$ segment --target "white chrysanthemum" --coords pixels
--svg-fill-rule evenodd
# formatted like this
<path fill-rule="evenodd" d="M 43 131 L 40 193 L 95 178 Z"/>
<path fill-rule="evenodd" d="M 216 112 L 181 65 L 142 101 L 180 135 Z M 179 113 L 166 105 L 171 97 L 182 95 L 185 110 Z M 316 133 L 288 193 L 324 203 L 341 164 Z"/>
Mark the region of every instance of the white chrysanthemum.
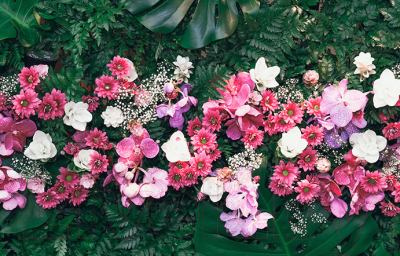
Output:
<path fill-rule="evenodd" d="M 362 133 L 356 133 L 352 134 L 349 140 L 353 147 L 352 151 L 353 155 L 357 157 L 362 160 L 365 160 L 370 163 L 374 163 L 378 161 L 379 157 L 379 152 L 385 148 L 387 144 L 387 139 L 382 136 L 377 136 L 375 132 L 371 130 L 367 130 L 366 132 Z"/>
<path fill-rule="evenodd" d="M 95 153 L 95 150 L 90 149 L 88 150 L 80 150 L 78 154 L 74 157 L 74 164 L 81 169 L 87 170 L 91 170 L 89 163 L 91 160 L 91 155 Z"/>
<path fill-rule="evenodd" d="M 116 128 L 120 126 L 120 125 L 124 120 L 124 116 L 122 112 L 119 108 L 110 106 L 107 106 L 106 110 L 104 112 L 103 111 L 101 116 L 104 120 L 104 124 L 108 127 L 112 126 L 112 127 Z"/>
<path fill-rule="evenodd" d="M 269 67 L 267 65 L 264 57 L 260 57 L 255 65 L 255 69 L 251 69 L 250 72 L 251 79 L 255 82 L 259 91 L 263 91 L 267 89 L 268 88 L 273 88 L 278 86 L 279 85 L 277 81 L 275 79 L 279 74 L 281 69 L 277 66 Z"/>
<path fill-rule="evenodd" d="M 377 108 L 383 107 L 387 105 L 390 106 L 394 106 L 398 102 L 400 94 L 400 80 L 395 78 L 394 73 L 388 69 L 385 69 L 382 73 L 379 79 L 374 82 L 373 89 L 374 95 L 373 99 L 374 107 Z"/>
<path fill-rule="evenodd" d="M 363 78 L 368 78 L 371 74 L 375 74 L 376 72 L 373 70 L 376 68 L 374 64 L 371 63 L 374 61 L 374 58 L 372 58 L 370 53 L 366 53 L 362 52 L 358 55 L 360 56 L 355 57 L 353 64 L 354 63 L 357 67 L 357 68 L 354 73 L 355 74 L 360 74 L 360 81 L 362 81 L 365 79 Z"/>

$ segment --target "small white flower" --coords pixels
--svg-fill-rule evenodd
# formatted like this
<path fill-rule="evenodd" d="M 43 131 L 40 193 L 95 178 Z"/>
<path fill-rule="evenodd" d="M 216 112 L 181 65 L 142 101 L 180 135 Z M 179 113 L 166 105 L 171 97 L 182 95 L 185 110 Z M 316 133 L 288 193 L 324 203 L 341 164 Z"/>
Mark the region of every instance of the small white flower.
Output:
<path fill-rule="evenodd" d="M 222 197 L 224 190 L 223 184 L 225 184 L 221 181 L 219 181 L 217 177 L 208 177 L 203 180 L 203 184 L 201 188 L 201 192 L 209 196 L 212 202 L 218 202 Z"/>
<path fill-rule="evenodd" d="M 107 106 L 106 110 L 104 112 L 103 111 L 101 116 L 104 120 L 104 124 L 108 127 L 112 126 L 112 127 L 116 128 L 120 126 L 120 124 L 124 121 L 124 117 L 123 113 L 119 108 L 110 106 Z"/>
<path fill-rule="evenodd" d="M 372 58 L 370 53 L 368 53 L 360 52 L 359 56 L 355 57 L 353 64 L 354 64 L 358 67 L 357 68 L 354 73 L 355 74 L 360 74 L 360 81 L 363 81 L 364 79 L 369 77 L 369 75 L 377 73 L 373 70 L 376 68 L 374 64 L 371 63 L 374 61 L 374 58 Z"/>
<path fill-rule="evenodd" d="M 181 131 L 176 131 L 176 132 L 172 134 L 169 140 L 162 145 L 161 149 L 166 153 L 166 157 L 169 162 L 185 161 L 189 161 L 190 159 L 190 154 L 186 139 Z"/>
<path fill-rule="evenodd" d="M 80 102 L 76 103 L 74 102 L 70 102 L 65 105 L 64 110 L 65 108 L 65 115 L 63 119 L 65 124 L 71 126 L 75 129 L 81 131 L 85 131 L 86 127 L 86 124 L 92 120 L 92 115 L 88 110 L 89 105 L 86 103 Z"/>
<path fill-rule="evenodd" d="M 362 133 L 356 133 L 352 134 L 349 140 L 351 144 L 353 144 L 352 154 L 362 160 L 365 160 L 370 163 L 374 163 L 378 161 L 379 157 L 379 152 L 385 148 L 387 144 L 387 139 L 381 136 L 377 136 L 375 132 L 371 130 L 367 130 L 366 132 Z"/>
<path fill-rule="evenodd" d="M 93 187 L 93 186 L 95 182 L 95 181 L 94 177 L 90 174 L 85 174 L 84 176 L 83 174 L 80 180 L 80 185 L 84 186 L 83 187 L 88 189 Z"/>
<path fill-rule="evenodd" d="M 52 139 L 50 135 L 45 133 L 41 131 L 36 131 L 33 137 L 33 141 L 30 143 L 29 147 L 25 150 L 24 155 L 31 159 L 36 160 L 40 159 L 41 160 L 45 160 L 51 158 L 55 156 L 57 152 L 55 145 L 52 143 Z"/>
<path fill-rule="evenodd" d="M 190 69 L 193 68 L 192 63 L 191 61 L 190 63 L 189 57 L 183 57 L 179 55 L 178 54 L 177 61 L 173 62 L 174 65 L 177 66 L 177 67 L 174 72 L 174 76 L 173 78 L 177 80 L 180 78 L 183 78 L 186 83 L 190 77 L 190 74 L 192 74 L 192 70 L 191 72 Z"/>
<path fill-rule="evenodd" d="M 374 82 L 373 89 L 374 95 L 373 99 L 374 107 L 377 108 L 383 107 L 387 105 L 390 106 L 394 106 L 399 99 L 400 93 L 400 80 L 395 78 L 394 73 L 388 69 L 385 69 L 382 73 L 379 79 Z"/>
<path fill-rule="evenodd" d="M 278 141 L 278 145 L 283 155 L 289 158 L 292 158 L 302 153 L 302 152 L 307 146 L 308 145 L 307 140 L 301 138 L 301 134 L 300 129 L 296 126 L 287 132 L 282 134 L 282 138 Z"/>
<path fill-rule="evenodd" d="M 251 79 L 255 82 L 259 91 L 263 91 L 267 89 L 268 88 L 273 88 L 278 86 L 279 85 L 275 79 L 279 74 L 281 69 L 277 66 L 269 67 L 267 65 L 264 57 L 260 57 L 255 65 L 255 69 L 251 69 L 250 72 Z"/>
<path fill-rule="evenodd" d="M 89 165 L 90 159 L 91 161 L 91 156 L 95 151 L 90 149 L 88 150 L 81 150 L 74 158 L 74 164 L 81 169 L 88 170 L 89 170 L 90 172 L 91 168 Z"/>

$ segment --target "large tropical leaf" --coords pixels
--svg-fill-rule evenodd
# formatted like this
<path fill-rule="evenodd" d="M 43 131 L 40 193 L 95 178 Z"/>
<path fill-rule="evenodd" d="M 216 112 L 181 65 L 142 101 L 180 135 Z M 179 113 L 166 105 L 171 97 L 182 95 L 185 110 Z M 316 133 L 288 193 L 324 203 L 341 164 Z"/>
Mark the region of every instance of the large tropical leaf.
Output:
<path fill-rule="evenodd" d="M 178 43 L 183 47 L 190 49 L 195 49 L 203 47 L 209 43 L 216 40 L 225 38 L 231 35 L 236 29 L 239 19 L 239 8 L 245 13 L 252 15 L 257 14 L 260 4 L 258 0 L 160 0 L 128 0 L 127 9 L 134 14 L 140 14 L 137 18 L 143 25 L 154 32 L 166 34 L 172 32 L 186 16 L 190 16 L 189 10 L 192 5 L 197 5 L 193 15 L 182 37 L 178 38 Z"/>
<path fill-rule="evenodd" d="M 373 237 L 378 231 L 378 227 L 375 221 L 369 214 L 363 213 L 357 216 L 346 216 L 341 219 L 335 219 L 328 227 L 320 228 L 324 225 L 310 221 L 311 215 L 321 213 L 327 218 L 331 215 L 318 203 L 316 205 L 314 209 L 309 209 L 305 215 L 305 220 L 307 220 L 307 234 L 303 236 L 293 233 L 289 221 L 291 214 L 287 210 L 283 203 L 282 199 L 272 194 L 270 190 L 265 185 L 267 179 L 266 174 L 266 166 L 265 161 L 261 168 L 257 171 L 261 178 L 259 190 L 260 195 L 258 199 L 260 210 L 273 214 L 275 220 L 270 220 L 268 229 L 256 232 L 252 238 L 259 242 L 253 243 L 246 243 L 238 241 L 238 237 L 233 237 L 225 231 L 224 224 L 219 218 L 222 211 L 216 207 L 206 202 L 200 204 L 198 211 L 198 224 L 195 233 L 195 242 L 196 250 L 205 255 L 227 255 L 231 256 L 242 255 L 258 256 L 279 255 L 285 256 L 296 255 L 318 256 L 343 255 L 358 255 L 368 249 L 372 241 Z"/>
<path fill-rule="evenodd" d="M 0 0 L 0 40 L 8 38 L 14 38 L 18 36 L 20 43 L 24 46 L 28 47 L 35 44 L 39 41 L 40 34 L 36 29 L 41 27 L 37 20 L 33 9 L 35 5 L 39 0 Z"/>

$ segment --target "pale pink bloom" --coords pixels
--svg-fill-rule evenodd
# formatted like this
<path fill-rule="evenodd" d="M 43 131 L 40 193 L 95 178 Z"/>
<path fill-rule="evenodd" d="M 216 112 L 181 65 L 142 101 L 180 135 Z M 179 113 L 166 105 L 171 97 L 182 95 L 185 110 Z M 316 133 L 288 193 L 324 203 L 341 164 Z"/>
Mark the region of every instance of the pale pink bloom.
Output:
<path fill-rule="evenodd" d="M 31 190 L 34 193 L 40 193 L 44 192 L 45 184 L 44 180 L 39 178 L 33 178 L 35 179 L 31 179 L 27 184 L 27 188 Z"/>

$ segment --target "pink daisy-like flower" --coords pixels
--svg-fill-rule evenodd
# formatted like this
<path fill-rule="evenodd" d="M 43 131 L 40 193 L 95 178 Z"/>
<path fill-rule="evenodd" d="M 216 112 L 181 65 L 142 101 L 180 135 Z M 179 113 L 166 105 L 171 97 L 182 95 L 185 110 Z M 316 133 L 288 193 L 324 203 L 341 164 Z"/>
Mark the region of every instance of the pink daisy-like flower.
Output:
<path fill-rule="evenodd" d="M 128 60 L 119 56 L 115 56 L 111 62 L 112 63 L 107 64 L 107 65 L 112 73 L 113 76 L 118 76 L 118 78 L 125 76 L 129 76 L 130 72 L 130 66 Z"/>
<path fill-rule="evenodd" d="M 64 113 L 65 113 L 64 108 L 65 104 L 67 103 L 66 99 L 66 95 L 59 90 L 56 90 L 54 87 L 52 91 L 51 90 L 51 95 L 56 103 L 57 105 L 55 116 L 58 117 L 63 117 Z"/>
<path fill-rule="evenodd" d="M 181 181 L 184 186 L 190 186 L 196 184 L 197 184 L 197 180 L 198 176 L 196 171 L 191 166 L 185 167 L 187 168 L 182 169 L 182 177 Z"/>
<path fill-rule="evenodd" d="M 203 118 L 203 125 L 208 128 L 211 132 L 218 131 L 218 133 L 221 127 L 221 118 L 220 114 L 218 110 L 210 110 L 206 112 L 204 117 Z"/>
<path fill-rule="evenodd" d="M 307 140 L 308 144 L 312 146 L 316 146 L 321 144 L 323 140 L 324 136 L 323 132 L 324 128 L 317 125 L 316 126 L 312 125 L 308 126 L 310 127 L 302 128 L 301 130 L 303 134 L 302 133 L 302 138 Z"/>
<path fill-rule="evenodd" d="M 381 202 L 381 206 L 379 207 L 382 211 L 383 214 L 388 217 L 393 217 L 400 213 L 400 208 L 393 204 L 394 203 L 388 202 L 390 203 Z"/>
<path fill-rule="evenodd" d="M 36 195 L 36 203 L 37 203 L 45 209 L 49 209 L 54 208 L 60 203 L 59 199 L 57 195 L 54 191 L 50 189 L 46 192 L 40 193 Z"/>
<path fill-rule="evenodd" d="M 292 185 L 295 180 L 296 182 L 300 173 L 299 168 L 294 165 L 293 163 L 289 162 L 286 164 L 281 160 L 279 165 L 275 166 L 275 170 L 274 171 L 273 176 L 290 186 Z"/>
<path fill-rule="evenodd" d="M 286 123 L 296 123 L 300 124 L 301 123 L 304 112 L 299 106 L 299 105 L 293 102 L 288 102 L 288 104 L 283 104 L 284 109 L 281 114 L 283 118 Z"/>
<path fill-rule="evenodd" d="M 92 168 L 91 169 L 92 174 L 95 174 L 103 172 L 107 172 L 107 167 L 109 163 L 108 164 L 107 156 L 105 155 L 101 155 L 96 151 L 91 155 L 91 159 L 88 165 Z"/>
<path fill-rule="evenodd" d="M 400 122 L 396 122 L 398 123 L 391 123 L 386 126 L 382 131 L 385 137 L 389 140 L 391 140 L 396 139 L 400 137 Z"/>
<path fill-rule="evenodd" d="M 44 96 L 42 101 L 38 108 L 38 117 L 45 120 L 51 119 L 54 120 L 56 116 L 57 106 L 57 101 L 56 103 L 53 99 L 53 96 L 48 93 L 47 92 L 45 96 Z"/>
<path fill-rule="evenodd" d="M 280 115 L 275 116 L 275 131 L 285 133 L 283 132 L 287 132 L 293 128 L 296 124 L 295 122 L 286 122 L 284 118 L 282 113 L 278 114 Z"/>
<path fill-rule="evenodd" d="M 85 139 L 87 147 L 88 146 L 92 148 L 93 149 L 102 149 L 106 150 L 110 149 L 110 145 L 112 148 L 112 144 L 109 144 L 109 141 L 107 135 L 106 137 L 106 132 L 99 131 L 96 126 L 96 128 L 92 131 L 90 131 L 88 136 Z"/>
<path fill-rule="evenodd" d="M 89 191 L 82 186 L 78 186 L 78 187 L 71 189 L 70 194 L 70 201 L 68 201 L 74 205 L 74 206 L 79 205 L 86 200 L 87 196 L 88 198 Z"/>
<path fill-rule="evenodd" d="M 216 150 L 212 150 L 206 155 L 211 156 L 209 157 L 213 160 L 211 161 L 215 161 L 221 157 L 221 153 L 223 153 L 218 149 L 214 149 Z"/>
<path fill-rule="evenodd" d="M 256 128 L 254 125 L 253 127 L 252 127 L 246 131 L 245 137 L 240 140 L 243 141 L 245 145 L 253 147 L 255 150 L 258 146 L 262 145 L 262 141 L 264 137 L 264 133 Z"/>
<path fill-rule="evenodd" d="M 79 151 L 79 147 L 74 144 L 73 144 L 69 142 L 63 149 L 67 154 L 72 155 L 76 155 Z"/>
<path fill-rule="evenodd" d="M 318 197 L 318 193 L 320 189 L 318 185 L 314 183 L 309 183 L 311 182 L 307 179 L 305 179 L 297 183 L 298 187 L 295 188 L 295 192 L 299 193 L 296 198 L 299 202 L 303 204 L 304 203 L 310 202 L 314 200 L 314 198 Z M 309 176 L 306 177 L 309 178 Z"/>
<path fill-rule="evenodd" d="M 114 99 L 116 95 L 119 91 L 118 87 L 118 83 L 113 77 L 105 75 L 103 75 L 95 80 L 96 86 L 94 93 L 98 95 L 99 97 L 103 98 Z"/>
<path fill-rule="evenodd" d="M 62 202 L 69 197 L 70 192 L 70 188 L 64 182 L 57 180 L 55 185 L 50 189 L 53 191 L 57 194 L 57 197 L 60 202 Z"/>
<path fill-rule="evenodd" d="M 88 110 L 90 112 L 92 112 L 96 110 L 100 104 L 98 103 L 99 99 L 98 97 L 86 96 L 82 96 L 82 100 L 83 102 L 88 104 L 89 105 Z"/>
<path fill-rule="evenodd" d="M 266 120 L 263 125 L 264 125 L 264 131 L 269 134 L 268 135 L 272 136 L 272 135 L 277 133 L 276 126 L 276 121 L 275 123 L 276 117 L 271 114 L 269 114 Z"/>
<path fill-rule="evenodd" d="M 261 93 L 262 95 L 261 105 L 263 109 L 263 113 L 267 113 L 265 112 L 270 111 L 272 112 L 278 109 L 278 101 L 276 97 L 275 99 L 274 93 L 268 90 L 266 90 Z"/>
<path fill-rule="evenodd" d="M 204 128 L 202 128 L 199 132 L 192 137 L 191 138 L 191 142 L 194 147 L 192 148 L 196 151 L 200 151 L 201 152 L 203 151 L 208 153 L 211 150 L 215 150 L 217 146 L 216 138 L 216 134 L 214 134 L 210 132 Z"/>
<path fill-rule="evenodd" d="M 393 192 L 390 194 L 396 198 L 394 199 L 396 203 L 399 203 L 400 201 L 400 184 L 399 182 L 393 187 L 395 187 Z"/>
<path fill-rule="evenodd" d="M 34 67 L 29 67 L 31 68 L 24 67 L 21 72 L 22 73 L 18 74 L 19 78 L 18 81 L 20 82 L 21 86 L 24 90 L 30 89 L 34 90 L 36 86 L 40 83 L 39 74 L 35 69 Z"/>
<path fill-rule="evenodd" d="M 13 109 L 14 109 L 16 114 L 20 116 L 22 119 L 24 116 L 29 119 L 30 115 L 35 115 L 35 108 L 36 110 L 41 102 L 41 100 L 37 98 L 38 94 L 33 91 L 34 90 L 29 89 L 25 91 L 21 90 L 20 94 L 14 96 L 14 100 L 12 102 L 14 106 Z"/>
<path fill-rule="evenodd" d="M 385 191 L 392 191 L 396 188 L 395 187 L 398 183 L 397 178 L 393 175 L 386 175 L 385 178 L 386 178 L 386 182 L 387 186 L 384 190 Z"/>
<path fill-rule="evenodd" d="M 299 158 L 298 163 L 300 168 L 303 168 L 304 171 L 313 170 L 316 163 L 317 157 L 317 151 L 312 149 L 313 148 L 309 147 L 301 153 L 298 157 Z"/>
<path fill-rule="evenodd" d="M 273 193 L 278 195 L 281 196 L 285 196 L 289 195 L 293 193 L 293 190 L 292 185 L 288 185 L 288 184 L 282 181 L 277 177 L 271 177 L 271 182 L 269 185 L 269 187 Z"/>
<path fill-rule="evenodd" d="M 361 178 L 361 186 L 363 190 L 369 193 L 377 193 L 378 191 L 382 191 L 387 187 L 386 180 L 383 176 L 382 178 L 382 173 L 375 171 L 373 172 L 367 171 L 366 176 Z"/>
<path fill-rule="evenodd" d="M 190 137 L 192 137 L 200 131 L 203 127 L 203 126 L 199 118 L 197 116 L 194 120 L 188 121 L 188 123 L 187 132 Z"/>
<path fill-rule="evenodd" d="M 318 97 L 318 98 L 308 100 L 306 103 L 307 112 L 308 114 L 318 116 L 322 114 L 320 109 L 320 105 L 323 98 L 322 97 Z"/>
<path fill-rule="evenodd" d="M 169 171 L 167 179 L 169 183 L 168 185 L 173 187 L 174 189 L 179 190 L 180 187 L 184 187 L 185 181 L 182 180 L 185 178 L 183 171 L 183 169 L 178 168 L 174 167 L 176 168 L 170 168 Z"/>
<path fill-rule="evenodd" d="M 213 160 L 209 157 L 211 156 L 207 156 L 205 152 L 201 152 L 200 154 L 195 154 L 195 157 L 191 158 L 190 163 L 192 168 L 195 172 L 196 173 L 196 177 L 198 176 L 202 176 L 204 177 L 208 175 L 211 172 L 212 164 L 211 164 Z"/>
<path fill-rule="evenodd" d="M 62 167 L 59 169 L 61 174 L 56 177 L 67 186 L 68 186 L 71 188 L 72 188 L 78 185 L 80 180 L 80 176 L 77 173 L 68 171 L 68 169 L 63 167 Z"/>

